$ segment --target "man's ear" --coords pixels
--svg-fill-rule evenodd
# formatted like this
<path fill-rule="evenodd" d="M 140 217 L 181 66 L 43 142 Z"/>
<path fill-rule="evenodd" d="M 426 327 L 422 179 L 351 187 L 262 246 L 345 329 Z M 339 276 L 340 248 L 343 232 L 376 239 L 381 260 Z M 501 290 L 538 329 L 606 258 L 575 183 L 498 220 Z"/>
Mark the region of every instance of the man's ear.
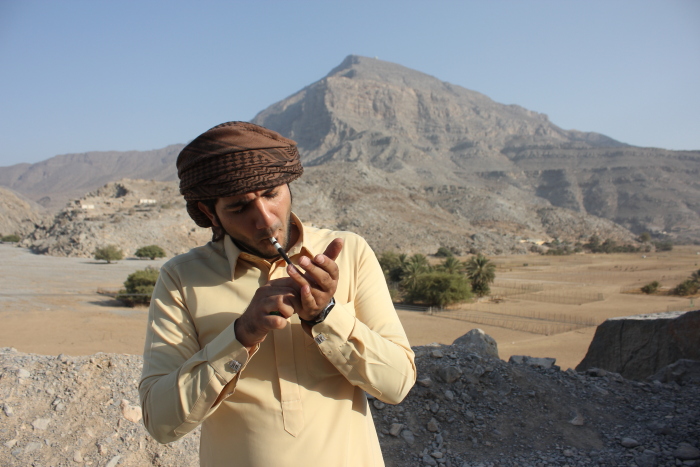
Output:
<path fill-rule="evenodd" d="M 201 212 L 202 211 L 210 220 L 213 226 L 220 227 L 218 220 L 218 218 L 215 213 L 210 211 L 208 207 L 203 203 L 198 201 L 197 206 Z"/>

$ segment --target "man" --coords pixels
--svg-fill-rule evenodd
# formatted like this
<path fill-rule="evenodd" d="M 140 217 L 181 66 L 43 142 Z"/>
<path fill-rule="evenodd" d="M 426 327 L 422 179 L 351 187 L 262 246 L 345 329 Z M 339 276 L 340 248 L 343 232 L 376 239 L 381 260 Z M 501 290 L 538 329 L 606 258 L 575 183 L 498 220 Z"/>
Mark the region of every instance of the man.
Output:
<path fill-rule="evenodd" d="M 154 438 L 163 443 L 175 441 L 202 423 L 200 461 L 202 466 L 383 466 L 378 440 L 365 392 L 387 403 L 400 403 L 416 380 L 414 357 L 393 306 L 378 261 L 364 240 L 353 233 L 322 230 L 304 226 L 291 211 L 291 194 L 288 184 L 303 174 L 295 142 L 260 126 L 242 122 L 228 122 L 203 133 L 181 151 L 177 163 L 180 186 L 189 213 L 198 225 L 213 228 L 213 241 L 170 260 L 163 267 L 151 301 L 144 357 L 144 368 L 139 388 L 145 425 Z M 287 266 L 270 241 L 271 236 L 277 239 L 296 266 Z"/>

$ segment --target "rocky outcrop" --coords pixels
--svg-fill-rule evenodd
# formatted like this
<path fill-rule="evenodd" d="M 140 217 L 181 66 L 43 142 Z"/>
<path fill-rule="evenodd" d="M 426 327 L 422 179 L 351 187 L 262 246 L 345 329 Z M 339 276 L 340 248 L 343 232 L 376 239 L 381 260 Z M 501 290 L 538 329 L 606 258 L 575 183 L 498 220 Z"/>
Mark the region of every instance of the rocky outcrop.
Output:
<path fill-rule="evenodd" d="M 23 237 L 36 229 L 40 225 L 51 218 L 49 213 L 36 203 L 27 199 L 23 196 L 11 190 L 0 187 L 0 236 L 10 235 L 14 234 Z"/>
<path fill-rule="evenodd" d="M 685 312 L 674 312 L 632 316 L 608 319 L 598 327 L 587 353 L 576 369 L 581 371 L 596 367 L 619 373 L 627 378 L 641 380 L 653 375 L 663 368 L 681 359 L 700 360 L 700 310 Z"/>
<path fill-rule="evenodd" d="M 185 210 L 184 202 L 178 190 L 177 182 L 161 182 L 125 179 L 118 182 L 110 183 L 76 200 L 54 216 L 53 220 L 38 227 L 21 242 L 22 246 L 29 248 L 34 252 L 60 256 L 92 257 L 96 248 L 112 244 L 122 250 L 126 258 L 132 256 L 138 248 L 149 245 L 158 245 L 166 251 L 167 256 L 183 253 L 194 247 L 205 244 L 211 237 L 210 230 L 197 227 Z"/>

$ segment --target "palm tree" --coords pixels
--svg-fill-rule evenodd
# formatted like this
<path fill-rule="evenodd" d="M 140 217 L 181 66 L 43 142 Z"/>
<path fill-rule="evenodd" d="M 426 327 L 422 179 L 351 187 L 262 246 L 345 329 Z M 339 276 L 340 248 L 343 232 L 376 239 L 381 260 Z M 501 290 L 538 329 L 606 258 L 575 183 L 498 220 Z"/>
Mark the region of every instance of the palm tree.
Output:
<path fill-rule="evenodd" d="M 430 266 L 428 262 L 427 257 L 421 254 L 415 254 L 406 261 L 403 267 L 401 286 L 410 291 L 418 282 L 418 276 L 430 271 Z"/>
<path fill-rule="evenodd" d="M 696 271 L 695 271 L 691 274 L 690 278 L 692 281 L 700 284 L 700 269 Z"/>
<path fill-rule="evenodd" d="M 465 264 L 466 273 L 471 283 L 472 291 L 481 297 L 490 293 L 490 289 L 489 284 L 495 280 L 495 272 L 496 266 L 487 258 L 481 254 L 479 254 L 469 259 Z"/>
<path fill-rule="evenodd" d="M 438 268 L 441 271 L 451 274 L 460 274 L 464 269 L 464 264 L 459 261 L 458 259 L 453 256 L 448 256 Z"/>

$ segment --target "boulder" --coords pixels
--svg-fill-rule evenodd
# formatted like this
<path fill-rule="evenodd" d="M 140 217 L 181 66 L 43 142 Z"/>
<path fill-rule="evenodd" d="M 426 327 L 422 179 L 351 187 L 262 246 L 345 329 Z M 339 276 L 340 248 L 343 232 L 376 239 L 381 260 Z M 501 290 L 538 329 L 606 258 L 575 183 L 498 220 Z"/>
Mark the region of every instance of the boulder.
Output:
<path fill-rule="evenodd" d="M 478 329 L 473 329 L 464 335 L 455 340 L 452 345 L 458 345 L 463 346 L 474 352 L 483 356 L 488 356 L 496 358 L 499 358 L 497 345 L 496 341 L 482 330 L 477 328 Z"/>
<path fill-rule="evenodd" d="M 585 357 L 576 368 L 577 371 L 584 371 L 595 367 L 618 373 L 628 379 L 642 380 L 657 373 L 663 368 L 681 359 L 700 360 L 700 310 L 694 311 L 661 313 L 608 319 L 598 327 Z"/>
<path fill-rule="evenodd" d="M 685 359 L 680 359 L 674 363 L 663 368 L 647 379 L 654 381 L 658 381 L 664 383 L 669 383 L 674 382 L 680 385 L 693 384 L 700 385 L 700 361 Z"/>
<path fill-rule="evenodd" d="M 512 355 L 509 360 L 509 363 L 518 364 L 524 364 L 535 367 L 546 369 L 552 368 L 556 362 L 556 358 L 542 357 L 535 357 L 516 355 Z"/>

